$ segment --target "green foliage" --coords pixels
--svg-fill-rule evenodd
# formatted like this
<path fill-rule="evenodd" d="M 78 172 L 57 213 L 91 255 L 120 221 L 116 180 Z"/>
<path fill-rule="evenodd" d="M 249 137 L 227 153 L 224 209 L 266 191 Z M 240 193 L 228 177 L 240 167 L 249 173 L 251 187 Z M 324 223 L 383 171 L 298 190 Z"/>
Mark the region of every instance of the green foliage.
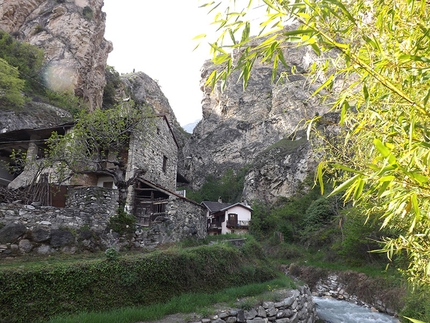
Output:
<path fill-rule="evenodd" d="M 319 187 L 315 187 L 311 189 L 299 189 L 296 195 L 290 198 L 284 198 L 280 199 L 272 206 L 256 200 L 252 205 L 253 211 L 250 229 L 251 233 L 259 239 L 274 237 L 273 233 L 278 232 L 282 233 L 284 242 L 298 242 L 302 239 L 300 237 L 303 219 L 310 205 L 316 200 L 321 197 L 319 193 Z"/>
<path fill-rule="evenodd" d="M 75 323 L 73 322 L 88 323 L 100 322 L 107 323 L 133 323 L 139 321 L 149 321 L 158 320 L 169 314 L 196 312 L 206 317 L 213 315 L 216 309 L 212 308 L 214 304 L 220 303 L 235 304 L 238 298 L 243 297 L 253 297 L 261 301 L 266 300 L 276 300 L 272 297 L 278 297 L 277 302 L 282 299 L 278 293 L 266 293 L 268 284 L 277 288 L 294 288 L 294 283 L 288 278 L 284 276 L 265 283 L 258 283 L 248 284 L 243 286 L 224 289 L 220 291 L 207 293 L 189 293 L 178 296 L 172 297 L 169 301 L 153 305 L 136 307 L 129 307 L 116 310 L 110 310 L 102 313 L 96 312 L 86 312 L 65 317 L 61 316 L 50 320 L 49 323 Z"/>
<path fill-rule="evenodd" d="M 419 287 L 421 288 L 409 289 L 406 298 L 405 305 L 400 314 L 401 316 L 408 317 L 412 317 L 415 319 L 420 320 L 424 322 L 430 322 L 430 302 L 428 297 L 429 293 L 428 287 Z M 413 323 L 417 322 L 410 319 Z"/>
<path fill-rule="evenodd" d="M 93 11 L 90 6 L 85 6 L 83 10 L 83 15 L 86 19 L 91 20 L 92 20 L 94 15 Z"/>
<path fill-rule="evenodd" d="M 380 220 L 375 216 L 366 220 L 360 213 L 359 209 L 353 208 L 347 210 L 343 219 L 342 228 L 342 239 L 340 242 L 339 250 L 338 252 L 347 263 L 351 265 L 357 266 L 378 261 L 383 261 L 382 254 L 371 252 L 380 248 L 380 242 L 384 236 L 390 235 L 387 230 L 380 230 Z"/>
<path fill-rule="evenodd" d="M 40 70 L 43 63 L 43 52 L 35 46 L 33 46 L 27 43 L 15 41 L 9 34 L 3 31 L 0 31 L 0 58 L 2 58 L 12 66 L 16 67 L 20 74 L 20 78 L 24 79 L 31 83 L 33 79 L 38 80 Z M 34 85 L 33 82 L 30 86 Z"/>
<path fill-rule="evenodd" d="M 145 145 L 145 140 L 149 140 L 149 135 L 153 129 L 153 122 L 152 113 L 149 107 L 133 107 L 133 101 L 123 107 L 105 110 L 97 109 L 90 114 L 83 112 L 72 131 L 62 135 L 55 133 L 48 139 L 47 161 L 56 167 L 56 174 L 59 181 L 69 178 L 71 174 L 85 174 L 89 173 L 99 175 L 110 176 L 119 193 L 118 201 L 120 209 L 124 208 L 126 201 L 128 187 L 134 184 L 138 177 L 143 174 L 145 170 L 141 169 L 136 170 L 130 178 L 126 179 L 128 149 L 131 137 L 136 138 L 141 138 L 141 146 Z"/>
<path fill-rule="evenodd" d="M 333 208 L 333 204 L 331 200 L 325 197 L 322 197 L 312 202 L 310 206 L 307 209 L 303 220 L 305 225 L 308 226 L 325 224 L 329 223 L 336 214 Z"/>
<path fill-rule="evenodd" d="M 275 278 L 275 271 L 267 265 L 267 260 L 254 253 L 245 256 L 241 249 L 222 244 L 218 245 L 198 247 L 187 250 L 169 250 L 131 258 L 121 258 L 116 261 L 94 261 L 68 265 L 62 264 L 26 269 L 13 268 L 0 270 L 0 285 L 2 286 L 0 316 L 6 322 L 40 322 L 56 315 L 86 311 L 99 311 L 116 309 L 122 307 L 163 303 L 175 296 L 186 293 L 211 293 L 230 287 L 265 281 Z M 22 307 L 23 302 L 27 305 Z"/>
<path fill-rule="evenodd" d="M 136 220 L 134 216 L 129 214 L 121 208 L 118 208 L 117 213 L 118 214 L 116 214 L 110 218 L 107 226 L 115 232 L 122 234 L 132 233 L 136 230 L 135 229 Z"/>
<path fill-rule="evenodd" d="M 253 212 L 252 213 L 252 219 L 250 225 L 250 233 L 256 237 L 257 239 L 262 240 L 270 235 L 276 228 L 279 222 L 279 218 L 271 215 L 270 210 L 271 212 L 269 205 L 259 201 L 255 201 L 252 205 Z"/>
<path fill-rule="evenodd" d="M 0 105 L 2 108 L 19 109 L 23 107 L 25 100 L 22 92 L 24 88 L 25 81 L 19 78 L 19 74 L 18 69 L 11 66 L 5 60 L 0 58 Z"/>
<path fill-rule="evenodd" d="M 57 93 L 45 87 L 42 77 L 43 53 L 38 47 L 22 42 L 14 40 L 12 36 L 5 32 L 0 30 L 0 90 L 6 89 L 7 96 L 1 96 L 1 108 L 20 111 L 24 104 L 26 96 L 31 96 L 34 100 L 49 103 L 60 107 L 76 115 L 81 110 L 87 108 L 78 98 L 71 94 Z M 36 26 L 36 32 L 42 31 L 41 26 Z M 11 71 L 8 65 L 16 71 Z M 6 61 L 7 65 L 3 63 Z"/>
<path fill-rule="evenodd" d="M 119 253 L 115 248 L 111 247 L 107 249 L 106 248 L 105 254 L 108 261 L 115 261 L 119 260 Z"/>
<path fill-rule="evenodd" d="M 119 74 L 114 68 L 110 66 L 106 66 L 105 72 L 106 82 L 103 93 L 103 108 L 105 109 L 109 109 L 114 108 L 116 104 L 118 104 L 117 100 L 116 99 L 116 92 L 118 89 L 121 83 L 120 75 Z"/>
<path fill-rule="evenodd" d="M 187 191 L 188 197 L 193 200 L 198 202 L 205 201 L 217 201 L 220 196 L 224 202 L 229 203 L 233 203 L 238 202 L 241 200 L 244 184 L 244 179 L 249 167 L 244 167 L 235 174 L 232 169 L 228 169 L 219 180 L 214 175 L 210 175 L 206 178 L 205 182 L 202 187 L 199 191 Z"/>
<path fill-rule="evenodd" d="M 282 65 L 287 66 L 284 55 L 283 47 L 307 46 L 313 50 L 316 58 L 311 62 L 307 72 L 310 80 L 316 82 L 314 96 L 329 97 L 334 110 L 339 111 L 343 133 L 338 137 L 345 142 L 331 145 L 327 141 L 326 159 L 317 170 L 321 183 L 324 172 L 331 172 L 336 176 L 338 185 L 333 193 L 344 192 L 345 200 L 362 205 L 366 215 L 381 214 L 384 220 L 381 226 L 395 229 L 397 236 L 386 238 L 382 250 L 390 256 L 408 254 L 410 265 L 405 272 L 413 283 L 430 285 L 430 248 L 429 231 L 430 225 L 428 192 L 430 188 L 428 128 L 430 117 L 428 110 L 430 91 L 428 87 L 430 46 L 428 20 L 430 8 L 425 1 L 403 0 L 392 2 L 360 0 L 346 3 L 332 0 L 312 1 L 303 0 L 293 1 L 266 0 L 257 8 L 262 21 L 258 26 L 257 37 L 251 37 L 251 24 L 249 18 L 253 18 L 251 0 L 246 8 L 237 8 L 236 1 L 225 1 L 204 4 L 216 17 L 215 24 L 219 26 L 219 39 L 211 45 L 215 63 L 220 65 L 206 81 L 214 87 L 218 80 L 223 86 L 233 71 L 239 70 L 245 87 L 249 81 L 253 64 L 258 60 L 273 65 L 273 78 L 278 77 L 277 68 Z M 293 18 L 299 25 L 295 31 L 285 26 Z M 233 49 L 238 51 L 234 57 L 228 52 Z M 309 129 L 316 123 L 311 121 Z"/>

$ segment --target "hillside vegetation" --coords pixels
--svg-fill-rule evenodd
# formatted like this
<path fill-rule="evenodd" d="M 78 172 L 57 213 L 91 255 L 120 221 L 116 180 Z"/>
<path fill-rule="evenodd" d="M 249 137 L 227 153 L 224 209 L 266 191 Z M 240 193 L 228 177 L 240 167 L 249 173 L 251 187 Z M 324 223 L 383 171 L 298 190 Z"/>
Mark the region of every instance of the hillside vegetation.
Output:
<path fill-rule="evenodd" d="M 0 110 L 22 112 L 31 109 L 31 105 L 27 106 L 30 102 L 41 102 L 50 104 L 66 110 L 74 114 L 78 113 L 81 109 L 85 109 L 85 105 L 72 93 L 59 93 L 51 90 L 45 86 L 44 75 L 44 59 L 43 51 L 37 47 L 26 43 L 14 40 L 12 36 L 5 32 L 0 30 L 0 91 L 3 92 L 0 98 Z"/>

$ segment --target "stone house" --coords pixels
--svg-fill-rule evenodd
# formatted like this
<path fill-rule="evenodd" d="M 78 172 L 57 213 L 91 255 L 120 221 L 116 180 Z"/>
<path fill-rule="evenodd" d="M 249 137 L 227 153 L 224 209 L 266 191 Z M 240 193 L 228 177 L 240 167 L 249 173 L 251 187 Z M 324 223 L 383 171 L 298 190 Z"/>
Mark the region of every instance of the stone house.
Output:
<path fill-rule="evenodd" d="M 233 233 L 242 234 L 248 232 L 252 214 L 252 209 L 246 202 L 240 203 L 223 203 L 221 199 L 217 202 L 205 201 L 201 203 L 206 209 L 207 227 L 208 234 L 213 235 Z"/>
<path fill-rule="evenodd" d="M 137 169 L 146 169 L 145 174 L 139 177 L 135 184 L 129 188 L 126 209 L 136 217 L 137 230 L 132 240 L 133 246 L 140 247 L 162 243 L 176 242 L 188 237 L 204 238 L 206 234 L 206 219 L 204 207 L 176 193 L 176 180 L 182 176 L 177 175 L 178 145 L 167 117 L 163 115 L 157 115 L 152 122 L 154 129 L 149 132 L 137 132 L 130 135 L 129 146 L 124 151 L 127 155 L 127 178 L 131 177 Z M 51 191 L 52 183 L 47 183 L 43 201 L 38 200 L 35 208 L 26 208 L 24 212 L 18 211 L 16 205 L 6 212 L 4 204 L 0 211 L 0 223 L 6 225 L 12 222 L 23 222 L 32 228 L 38 228 L 42 222 L 53 230 L 70 226 L 75 230 L 84 225 L 99 232 L 103 231 L 106 227 L 110 217 L 116 213 L 116 207 L 112 203 L 115 199 L 116 190 L 110 177 L 87 174 L 73 179 L 65 185 L 55 186 L 55 192 Z M 0 159 L 10 163 L 10 153 L 17 148 L 26 151 L 27 159 L 42 160 L 46 141 L 53 131 L 63 134 L 73 128 L 73 124 L 66 124 L 50 128 L 19 130 L 0 134 Z M 7 173 L 4 167 L 0 171 L 3 180 L 0 184 L 14 189 L 28 185 L 38 176 L 38 182 L 46 178 L 30 169 L 24 169 L 18 177 Z M 39 205 L 43 207 L 59 207 L 54 216 L 50 216 L 49 221 L 41 219 Z M 91 213 L 84 208 L 91 201 Z M 110 203 L 104 203 L 107 197 Z M 25 213 L 24 219 L 19 216 Z M 28 213 L 35 213 L 34 217 Z"/>
<path fill-rule="evenodd" d="M 55 126 L 35 129 L 23 129 L 0 133 L 0 187 L 7 187 L 14 189 L 30 185 L 35 179 L 37 171 L 34 169 L 25 169 L 19 160 L 14 160 L 10 157 L 13 152 L 20 154 L 22 153 L 21 157 L 30 160 L 43 160 L 46 147 L 46 140 L 50 137 L 53 132 L 63 135 L 73 127 L 74 123 L 66 123 Z"/>

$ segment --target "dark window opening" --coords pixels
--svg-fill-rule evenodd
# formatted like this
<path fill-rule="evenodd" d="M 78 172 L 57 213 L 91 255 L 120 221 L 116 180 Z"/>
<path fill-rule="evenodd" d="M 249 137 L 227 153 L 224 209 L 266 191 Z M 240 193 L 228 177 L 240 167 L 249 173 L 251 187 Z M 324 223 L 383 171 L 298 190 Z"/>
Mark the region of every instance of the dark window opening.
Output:
<path fill-rule="evenodd" d="M 113 182 L 103 182 L 103 186 L 104 188 L 108 188 L 112 189 L 113 187 Z"/>
<path fill-rule="evenodd" d="M 163 168 L 162 166 L 163 172 L 166 172 L 167 168 L 167 159 L 169 159 L 165 156 L 163 156 Z"/>
<path fill-rule="evenodd" d="M 232 228 L 236 228 L 238 225 L 238 216 L 237 214 L 229 213 L 228 216 L 227 227 Z"/>

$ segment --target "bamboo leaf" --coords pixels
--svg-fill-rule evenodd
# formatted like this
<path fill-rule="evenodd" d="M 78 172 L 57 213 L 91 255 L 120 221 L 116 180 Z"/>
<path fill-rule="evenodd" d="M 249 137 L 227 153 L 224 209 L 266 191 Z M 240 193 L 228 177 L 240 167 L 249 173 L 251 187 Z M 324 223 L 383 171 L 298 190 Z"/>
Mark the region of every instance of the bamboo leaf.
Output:
<path fill-rule="evenodd" d="M 333 74 L 316 90 L 315 91 L 312 95 L 314 96 L 318 94 L 321 91 L 330 85 L 331 85 L 334 79 L 334 74 Z"/>
<path fill-rule="evenodd" d="M 353 185 L 359 179 L 361 175 L 359 174 L 357 174 L 344 182 L 340 185 L 335 188 L 329 195 L 330 196 L 332 196 L 344 191 Z"/>
<path fill-rule="evenodd" d="M 425 322 L 418 320 L 410 318 L 406 316 L 403 317 L 405 318 L 412 322 L 413 323 L 425 323 Z"/>
<path fill-rule="evenodd" d="M 323 171 L 326 165 L 326 164 L 322 162 L 318 164 L 317 171 L 317 176 L 320 187 L 321 195 L 325 194 L 324 193 L 324 183 L 323 176 L 324 172 Z"/>

